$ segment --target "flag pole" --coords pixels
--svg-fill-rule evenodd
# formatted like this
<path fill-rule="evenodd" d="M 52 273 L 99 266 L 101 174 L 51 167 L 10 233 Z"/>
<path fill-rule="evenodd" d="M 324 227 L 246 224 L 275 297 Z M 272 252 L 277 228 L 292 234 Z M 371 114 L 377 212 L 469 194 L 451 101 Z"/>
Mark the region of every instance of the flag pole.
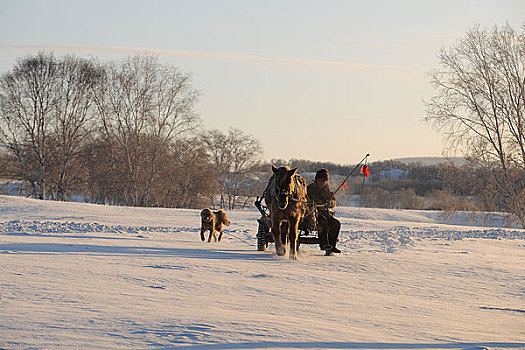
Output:
<path fill-rule="evenodd" d="M 335 195 L 343 185 L 350 177 L 355 171 L 370 155 L 371 154 L 366 154 L 366 155 L 355 167 L 350 173 L 343 181 L 336 190 L 335 190 L 333 194 Z"/>

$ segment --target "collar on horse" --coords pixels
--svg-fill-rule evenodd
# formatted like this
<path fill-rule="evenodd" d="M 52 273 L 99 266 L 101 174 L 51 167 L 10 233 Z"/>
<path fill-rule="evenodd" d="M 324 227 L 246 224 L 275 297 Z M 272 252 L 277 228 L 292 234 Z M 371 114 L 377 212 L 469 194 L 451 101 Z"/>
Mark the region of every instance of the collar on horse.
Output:
<path fill-rule="evenodd" d="M 275 183 L 276 193 L 278 199 L 281 197 L 288 197 L 288 199 L 294 198 L 293 197 L 295 193 L 296 196 L 297 192 L 296 186 L 294 186 L 294 194 L 289 193 L 287 190 L 287 189 L 280 188 L 276 181 Z"/>
<path fill-rule="evenodd" d="M 274 192 L 275 200 L 279 201 L 280 198 L 287 197 L 289 201 L 290 200 L 297 202 L 302 201 L 299 197 L 298 186 L 300 185 L 299 182 L 299 175 L 297 175 L 297 174 L 292 177 L 292 181 L 294 181 L 294 188 L 293 193 L 289 193 L 286 189 L 280 188 L 276 180 L 274 183 L 275 190 Z"/>

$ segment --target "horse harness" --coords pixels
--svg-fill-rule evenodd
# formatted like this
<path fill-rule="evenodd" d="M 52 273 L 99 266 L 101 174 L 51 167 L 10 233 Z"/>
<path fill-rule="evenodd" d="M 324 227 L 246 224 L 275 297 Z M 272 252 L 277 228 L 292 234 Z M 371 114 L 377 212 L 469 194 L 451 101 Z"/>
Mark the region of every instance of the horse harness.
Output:
<path fill-rule="evenodd" d="M 262 195 L 262 197 L 266 198 L 268 202 L 278 202 L 280 198 L 286 197 L 287 199 L 296 202 L 308 203 L 308 199 L 300 199 L 299 194 L 298 187 L 301 185 L 305 187 L 306 184 L 304 179 L 298 175 L 294 175 L 292 179 L 294 182 L 294 188 L 293 193 L 288 192 L 288 190 L 280 187 L 277 183 L 275 175 L 273 175 Z M 267 195 L 270 194 L 270 196 Z"/>
<path fill-rule="evenodd" d="M 282 196 L 284 196 L 288 198 L 288 200 L 292 200 L 296 202 L 300 202 L 304 201 L 299 198 L 298 186 L 300 185 L 299 182 L 304 182 L 303 178 L 297 175 L 294 175 L 293 178 L 294 184 L 294 188 L 293 193 L 289 193 L 286 189 L 281 189 L 277 183 L 278 182 L 275 182 L 275 186 L 278 191 L 278 200 Z M 306 185 L 303 183 L 301 183 L 301 185 Z"/>
<path fill-rule="evenodd" d="M 295 175 L 293 179 L 295 187 L 294 191 L 289 193 L 287 190 L 280 188 L 276 182 L 275 176 L 273 175 L 261 196 L 261 201 L 264 197 L 267 205 L 278 202 L 279 200 L 279 196 L 286 197 L 291 201 L 303 204 L 303 219 L 310 223 L 306 226 L 307 231 L 312 231 L 316 229 L 317 221 L 317 209 L 320 205 L 316 205 L 313 201 L 308 198 L 308 194 L 306 192 L 306 181 L 300 175 Z M 305 198 L 301 199 L 299 196 L 298 186 L 301 185 L 305 187 Z M 260 206 L 260 202 L 256 201 L 256 207 L 259 202 L 259 210 L 265 217 L 267 215 Z M 302 231 L 306 230 L 303 227 Z"/>

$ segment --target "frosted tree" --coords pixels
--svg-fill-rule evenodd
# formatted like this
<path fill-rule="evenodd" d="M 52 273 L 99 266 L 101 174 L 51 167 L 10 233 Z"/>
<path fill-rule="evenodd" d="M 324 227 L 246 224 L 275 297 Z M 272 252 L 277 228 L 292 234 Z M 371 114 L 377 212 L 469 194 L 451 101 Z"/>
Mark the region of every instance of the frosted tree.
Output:
<path fill-rule="evenodd" d="M 496 27 L 490 30 L 483 29 L 478 26 L 470 30 L 451 47 L 442 49 L 439 56 L 440 66 L 431 72 L 431 81 L 437 93 L 427 103 L 427 121 L 443 134 L 450 148 L 454 150 L 461 149 L 474 166 L 492 169 L 494 189 L 493 198 L 501 202 L 502 208 L 515 214 L 525 228 L 525 26 L 517 33 L 509 24 L 500 28 Z"/>

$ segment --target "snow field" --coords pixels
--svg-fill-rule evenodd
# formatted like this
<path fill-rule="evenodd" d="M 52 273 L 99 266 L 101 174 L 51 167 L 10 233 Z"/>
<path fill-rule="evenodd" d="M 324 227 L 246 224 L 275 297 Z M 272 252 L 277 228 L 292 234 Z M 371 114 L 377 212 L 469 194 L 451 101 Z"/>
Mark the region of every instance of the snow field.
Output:
<path fill-rule="evenodd" d="M 298 348 L 411 349 L 494 349 L 525 348 L 525 230 L 514 228 L 470 226 L 445 223 L 438 213 L 350 208 L 338 208 L 337 215 L 343 223 L 339 245 L 345 254 L 326 258 L 316 246 L 302 246 L 298 262 L 276 256 L 274 251 L 257 252 L 255 246 L 257 212 L 253 210 L 227 212 L 232 225 L 226 228 L 222 242 L 208 244 L 199 240 L 200 210 L 125 208 L 71 203 L 59 203 L 0 196 L 0 348 L 13 349 L 101 349 L 188 348 L 215 349 Z"/>

